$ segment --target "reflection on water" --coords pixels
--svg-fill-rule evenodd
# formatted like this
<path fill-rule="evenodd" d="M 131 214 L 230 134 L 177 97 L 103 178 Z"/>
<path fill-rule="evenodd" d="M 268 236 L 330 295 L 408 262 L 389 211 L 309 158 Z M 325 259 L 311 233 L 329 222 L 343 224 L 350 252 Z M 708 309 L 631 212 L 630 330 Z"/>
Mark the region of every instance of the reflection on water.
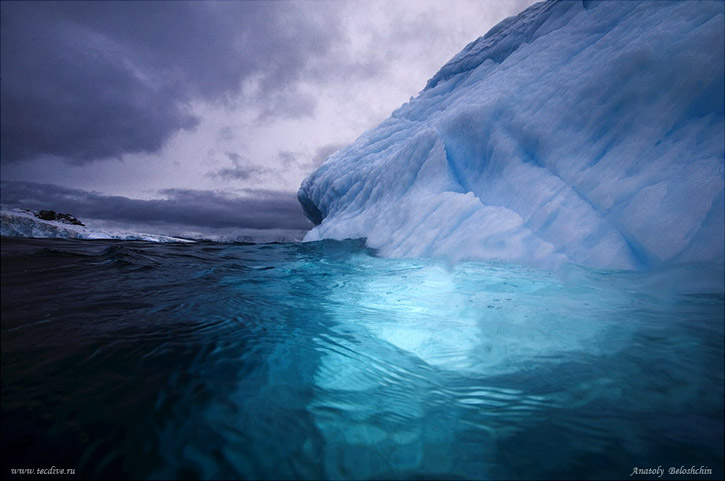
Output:
<path fill-rule="evenodd" d="M 252 245 L 209 244 L 163 245 L 135 242 L 20 240 L 2 239 L 2 467 L 75 467 L 81 477 L 232 478 L 624 478 L 637 466 L 709 466 L 716 478 L 723 470 L 723 304 L 722 267 L 684 266 L 666 272 L 634 273 L 589 270 L 569 265 L 556 273 L 500 263 L 467 263 L 451 267 L 433 260 L 396 260 L 376 258 L 358 242 Z"/>

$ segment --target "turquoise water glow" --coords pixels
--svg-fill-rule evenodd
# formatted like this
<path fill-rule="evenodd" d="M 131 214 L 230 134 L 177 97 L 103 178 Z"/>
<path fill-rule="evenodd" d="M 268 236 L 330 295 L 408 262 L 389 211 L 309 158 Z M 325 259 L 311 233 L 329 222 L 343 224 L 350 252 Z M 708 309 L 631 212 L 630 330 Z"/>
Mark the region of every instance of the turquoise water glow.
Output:
<path fill-rule="evenodd" d="M 722 267 L 684 266 L 664 272 L 637 273 L 591 270 L 569 265 L 556 272 L 499 263 L 469 263 L 451 266 L 435 260 L 378 259 L 358 241 L 259 245 L 223 244 L 167 245 L 139 242 L 2 239 L 2 467 L 73 467 L 83 477 L 181 478 L 497 478 L 625 478 L 634 467 L 705 466 L 713 470 L 712 479 L 723 474 L 723 314 Z"/>

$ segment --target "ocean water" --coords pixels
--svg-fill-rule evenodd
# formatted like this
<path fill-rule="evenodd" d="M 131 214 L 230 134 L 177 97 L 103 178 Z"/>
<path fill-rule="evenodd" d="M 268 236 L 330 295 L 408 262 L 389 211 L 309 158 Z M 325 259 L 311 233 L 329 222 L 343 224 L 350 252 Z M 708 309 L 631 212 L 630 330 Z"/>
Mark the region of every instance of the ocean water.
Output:
<path fill-rule="evenodd" d="M 439 479 L 657 478 L 631 474 L 634 468 L 704 467 L 712 472 L 686 478 L 716 479 L 723 476 L 723 266 L 685 266 L 649 273 L 602 271 L 567 265 L 555 272 L 503 263 L 468 263 L 450 266 L 439 260 L 379 259 L 359 241 L 288 244 L 157 244 L 144 242 L 2 239 L 2 477 L 17 468 L 73 468 L 77 478 Z"/>

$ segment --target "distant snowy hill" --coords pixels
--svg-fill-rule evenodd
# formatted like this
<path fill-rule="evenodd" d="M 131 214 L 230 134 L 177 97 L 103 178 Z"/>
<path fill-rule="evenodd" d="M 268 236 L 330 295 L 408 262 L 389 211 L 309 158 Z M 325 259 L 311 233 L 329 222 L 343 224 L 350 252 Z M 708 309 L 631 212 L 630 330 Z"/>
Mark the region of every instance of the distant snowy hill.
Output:
<path fill-rule="evenodd" d="M 47 238 L 136 240 L 154 242 L 185 242 L 208 241 L 223 243 L 281 243 L 300 242 L 302 235 L 301 231 L 285 229 L 236 229 L 232 232 L 220 233 L 214 232 L 172 231 L 172 235 L 167 235 L 133 232 L 116 228 L 104 228 L 85 226 L 72 216 L 65 214 L 58 215 L 67 217 L 53 220 L 43 219 L 41 214 L 48 211 L 35 212 L 25 209 L 5 207 L 0 208 L 0 235 L 14 237 Z M 75 225 L 72 221 L 79 222 Z"/>
<path fill-rule="evenodd" d="M 187 239 L 158 235 L 127 232 L 103 229 L 95 229 L 83 225 L 79 225 L 63 220 L 46 220 L 39 218 L 32 212 L 21 209 L 0 210 L 0 235 L 15 237 L 50 238 L 92 239 L 141 240 L 155 242 L 194 242 Z"/>
<path fill-rule="evenodd" d="M 331 157 L 302 183 L 298 197 L 307 215 L 316 225 L 304 240 L 366 238 L 369 246 L 388 256 L 444 256 L 453 260 L 495 259 L 550 263 L 565 261 L 606 268 L 645 268 L 673 262 L 724 261 L 723 167 L 725 154 L 724 87 L 724 3 L 716 1 L 688 2 L 549 2 L 540 3 L 504 21 L 460 52 L 430 79 L 420 95 L 395 111 L 389 119 Z"/>

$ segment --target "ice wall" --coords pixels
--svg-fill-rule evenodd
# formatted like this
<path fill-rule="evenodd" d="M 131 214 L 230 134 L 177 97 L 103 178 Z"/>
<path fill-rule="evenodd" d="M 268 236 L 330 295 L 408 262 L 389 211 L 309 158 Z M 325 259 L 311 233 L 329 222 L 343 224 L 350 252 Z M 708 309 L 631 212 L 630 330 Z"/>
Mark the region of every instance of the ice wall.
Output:
<path fill-rule="evenodd" d="M 720 2 L 571 2 L 542 2 L 503 22 L 469 45 L 432 77 L 418 97 L 398 108 L 389 119 L 333 155 L 304 181 L 297 195 L 307 215 L 316 225 L 304 240 L 362 238 L 386 257 L 445 256 L 455 261 L 467 259 L 503 259 L 549 264 L 564 261 L 606 268 L 641 268 L 676 262 L 724 261 L 723 167 L 725 154 L 724 87 L 724 4 Z"/>

